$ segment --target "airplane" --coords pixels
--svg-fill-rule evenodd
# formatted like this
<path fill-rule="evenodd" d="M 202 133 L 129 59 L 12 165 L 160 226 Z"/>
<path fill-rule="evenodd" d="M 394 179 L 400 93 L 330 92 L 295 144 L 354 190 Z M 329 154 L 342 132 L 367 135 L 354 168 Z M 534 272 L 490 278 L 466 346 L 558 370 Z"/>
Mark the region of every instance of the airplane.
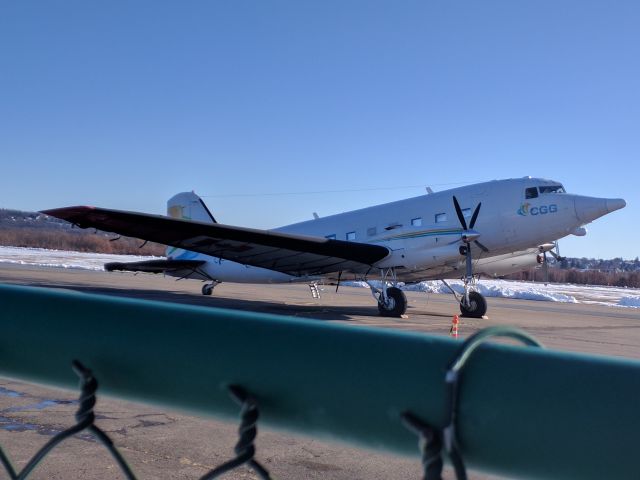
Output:
<path fill-rule="evenodd" d="M 463 316 L 481 318 L 487 311 L 487 300 L 478 292 L 477 283 L 481 276 L 496 277 L 527 269 L 546 260 L 546 253 L 552 251 L 557 240 L 571 234 L 581 236 L 586 234 L 585 225 L 600 217 L 627 206 L 623 199 L 596 198 L 567 193 L 560 182 L 539 178 L 526 177 L 485 182 L 433 193 L 431 189 L 424 195 L 320 218 L 314 213 L 314 219 L 270 230 L 264 230 L 219 224 L 202 199 L 193 192 L 178 193 L 167 202 L 168 216 L 156 215 L 84 206 L 68 207 L 46 210 L 42 213 L 68 221 L 81 228 L 93 228 L 167 245 L 167 259 L 138 262 L 105 264 L 105 269 L 168 274 L 180 278 L 196 278 L 206 281 L 201 292 L 209 296 L 219 282 L 266 283 L 308 282 L 314 296 L 318 296 L 317 283 L 323 281 L 337 283 L 347 280 L 360 280 L 368 284 L 382 316 L 402 317 L 407 311 L 407 300 L 399 282 L 409 284 L 432 279 L 442 280 L 455 296 Z M 445 280 L 454 278 L 463 279 L 463 293 L 457 293 Z"/>

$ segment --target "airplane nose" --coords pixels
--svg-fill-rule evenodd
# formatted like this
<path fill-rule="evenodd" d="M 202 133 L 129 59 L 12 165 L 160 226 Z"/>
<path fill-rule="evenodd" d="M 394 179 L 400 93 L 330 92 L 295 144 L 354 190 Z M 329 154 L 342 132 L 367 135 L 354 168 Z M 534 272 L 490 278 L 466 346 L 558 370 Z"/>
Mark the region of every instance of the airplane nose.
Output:
<path fill-rule="evenodd" d="M 607 199 L 606 202 L 609 213 L 623 208 L 626 206 L 626 201 L 623 199 Z"/>
<path fill-rule="evenodd" d="M 579 196 L 575 196 L 575 210 L 578 220 L 586 224 L 600 217 L 626 206 L 626 202 L 622 199 L 609 199 L 589 197 Z"/>

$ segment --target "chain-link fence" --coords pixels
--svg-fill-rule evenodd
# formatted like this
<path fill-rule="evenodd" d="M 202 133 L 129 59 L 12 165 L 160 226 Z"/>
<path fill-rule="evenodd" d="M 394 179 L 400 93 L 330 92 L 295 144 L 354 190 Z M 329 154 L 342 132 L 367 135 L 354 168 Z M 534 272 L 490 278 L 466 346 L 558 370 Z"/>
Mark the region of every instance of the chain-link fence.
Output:
<path fill-rule="evenodd" d="M 240 405 L 241 419 L 235 457 L 201 477 L 213 479 L 245 463 L 262 478 L 270 478 L 255 456 L 254 440 L 258 421 L 295 431 L 328 433 L 346 440 L 409 454 L 421 452 L 425 479 L 440 479 L 443 460 L 451 461 L 458 479 L 466 478 L 465 464 L 512 477 L 549 478 L 635 478 L 634 451 L 640 416 L 633 401 L 640 392 L 640 363 L 636 361 L 587 356 L 504 345 L 483 345 L 486 339 L 496 335 L 512 337 L 530 346 L 537 343 L 523 332 L 497 327 L 479 332 L 462 343 L 447 338 L 387 330 L 345 326 L 296 319 L 0 285 L 0 374 L 65 386 L 71 386 L 70 363 L 82 381 L 75 426 L 55 435 L 19 470 L 3 451 L 0 458 L 11 479 L 26 478 L 61 442 L 83 431 L 93 436 L 107 448 L 127 478 L 136 477 L 107 435 L 95 423 L 95 397 L 98 378 L 107 394 L 221 416 L 237 415 L 237 408 L 230 396 Z"/>

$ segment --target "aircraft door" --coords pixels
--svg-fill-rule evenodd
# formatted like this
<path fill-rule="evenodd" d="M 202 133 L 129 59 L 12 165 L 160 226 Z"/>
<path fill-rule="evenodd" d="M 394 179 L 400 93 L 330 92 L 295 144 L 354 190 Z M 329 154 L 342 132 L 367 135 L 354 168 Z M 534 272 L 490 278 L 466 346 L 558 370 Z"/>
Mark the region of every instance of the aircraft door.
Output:
<path fill-rule="evenodd" d="M 517 194 L 513 195 L 511 192 L 503 201 L 499 203 L 500 219 L 504 242 L 509 245 L 515 247 L 517 243 L 521 240 L 521 236 L 518 231 L 519 226 L 521 227 L 520 221 L 522 217 L 520 213 L 524 205 L 524 199 L 519 189 Z M 509 197 L 514 200 L 510 202 Z"/>

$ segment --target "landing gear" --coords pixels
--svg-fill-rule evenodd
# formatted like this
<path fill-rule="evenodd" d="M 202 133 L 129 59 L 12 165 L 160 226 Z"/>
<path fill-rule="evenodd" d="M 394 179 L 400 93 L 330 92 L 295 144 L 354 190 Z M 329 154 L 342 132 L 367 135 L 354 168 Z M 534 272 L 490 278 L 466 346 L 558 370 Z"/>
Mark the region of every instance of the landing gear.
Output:
<path fill-rule="evenodd" d="M 487 310 L 487 303 L 485 298 L 479 293 L 475 291 L 469 291 L 467 295 L 462 300 L 460 304 L 461 316 L 473 318 L 482 318 L 485 314 Z"/>
<path fill-rule="evenodd" d="M 211 282 L 213 283 L 208 283 L 203 285 L 202 290 L 202 294 L 206 296 L 208 296 L 212 295 L 214 288 L 219 282 Z"/>
<path fill-rule="evenodd" d="M 464 293 L 460 294 L 453 289 L 444 279 L 441 280 L 452 293 L 460 305 L 460 309 L 462 316 L 470 318 L 481 318 L 486 314 L 487 308 L 487 303 L 485 297 L 475 290 L 476 286 L 475 278 L 472 277 L 468 278 L 464 278 Z"/>
<path fill-rule="evenodd" d="M 464 293 L 460 298 L 449 285 L 444 282 L 454 294 L 460 303 L 460 309 L 463 316 L 474 318 L 482 318 L 485 314 L 487 310 L 487 303 L 485 298 L 481 294 L 476 291 L 475 286 L 476 281 L 473 272 L 471 243 L 475 243 L 485 254 L 490 250 L 477 240 L 481 236 L 477 231 L 473 230 L 481 208 L 481 203 L 477 204 L 468 226 L 463 212 L 456 197 L 453 195 L 453 201 L 457 216 L 463 230 L 461 237 L 462 244 L 459 249 L 460 255 L 465 257 L 466 270 L 464 280 Z"/>
<path fill-rule="evenodd" d="M 375 287 L 371 282 L 367 281 L 372 293 L 378 304 L 378 309 L 381 316 L 392 317 L 400 317 L 405 314 L 407 307 L 407 299 L 405 294 L 401 289 L 397 287 L 397 280 L 394 268 L 381 270 L 382 283 L 380 288 Z M 391 281 L 387 280 L 387 276 L 391 276 Z"/>
<path fill-rule="evenodd" d="M 406 312 L 407 306 L 407 299 L 405 293 L 397 287 L 388 287 L 386 290 L 387 302 L 378 302 L 378 309 L 381 316 L 394 317 L 401 317 Z"/>

